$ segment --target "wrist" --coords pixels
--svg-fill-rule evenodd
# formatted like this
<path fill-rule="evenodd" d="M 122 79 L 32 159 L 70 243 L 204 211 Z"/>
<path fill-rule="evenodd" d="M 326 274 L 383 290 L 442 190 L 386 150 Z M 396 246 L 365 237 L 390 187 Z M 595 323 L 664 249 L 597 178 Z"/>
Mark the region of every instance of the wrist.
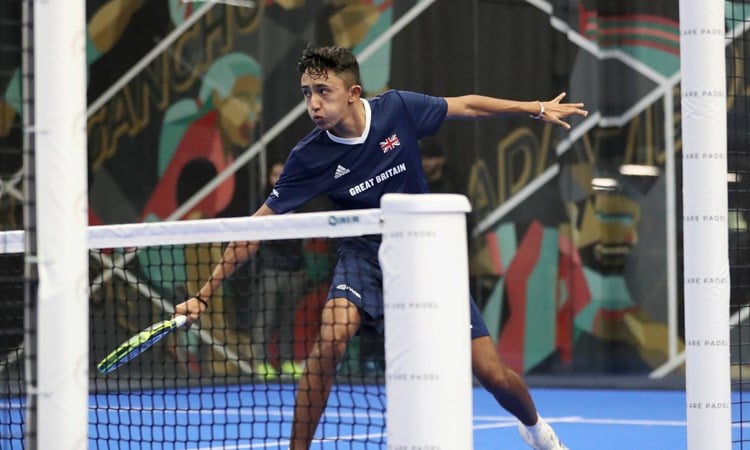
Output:
<path fill-rule="evenodd" d="M 539 112 L 536 114 L 530 114 L 530 118 L 537 120 L 541 119 L 544 116 L 545 110 L 544 106 L 542 102 L 537 100 L 536 103 L 538 104 L 539 108 Z"/>
<path fill-rule="evenodd" d="M 207 300 L 198 293 L 199 294 L 196 294 L 192 297 L 199 301 L 199 303 L 203 304 L 204 308 L 208 308 L 208 304 Z"/>

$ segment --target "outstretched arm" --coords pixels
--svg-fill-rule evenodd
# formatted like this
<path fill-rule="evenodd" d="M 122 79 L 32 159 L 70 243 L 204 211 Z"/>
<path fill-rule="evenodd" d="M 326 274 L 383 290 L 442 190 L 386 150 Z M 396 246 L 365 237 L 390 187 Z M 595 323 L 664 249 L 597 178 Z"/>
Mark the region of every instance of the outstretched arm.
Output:
<path fill-rule="evenodd" d="M 187 325 L 193 324 L 207 308 L 213 293 L 217 291 L 222 285 L 225 280 L 232 275 L 235 271 L 249 260 L 257 251 L 260 243 L 256 241 L 236 241 L 228 244 L 221 259 L 214 268 L 211 275 L 195 296 L 175 306 L 175 315 L 186 315 L 188 319 Z M 271 215 L 276 214 L 273 210 L 264 204 L 253 215 L 253 217 Z"/>
<path fill-rule="evenodd" d="M 570 125 L 562 120 L 574 114 L 586 117 L 588 113 L 584 108 L 584 103 L 560 103 L 567 93 L 561 93 L 552 100 L 544 101 L 519 101 L 502 99 L 478 95 L 468 95 L 456 97 L 447 97 L 448 109 L 447 118 L 463 118 L 468 119 L 523 114 L 569 129 Z"/>

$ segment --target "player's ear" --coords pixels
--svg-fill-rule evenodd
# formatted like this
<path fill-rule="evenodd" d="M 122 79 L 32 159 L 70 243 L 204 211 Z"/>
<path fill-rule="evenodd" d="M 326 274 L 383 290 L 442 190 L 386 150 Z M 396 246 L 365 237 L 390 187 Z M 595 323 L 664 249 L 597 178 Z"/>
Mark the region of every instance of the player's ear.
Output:
<path fill-rule="evenodd" d="M 357 100 L 361 97 L 363 90 L 362 86 L 357 84 L 353 84 L 349 89 L 349 101 L 352 102 Z"/>

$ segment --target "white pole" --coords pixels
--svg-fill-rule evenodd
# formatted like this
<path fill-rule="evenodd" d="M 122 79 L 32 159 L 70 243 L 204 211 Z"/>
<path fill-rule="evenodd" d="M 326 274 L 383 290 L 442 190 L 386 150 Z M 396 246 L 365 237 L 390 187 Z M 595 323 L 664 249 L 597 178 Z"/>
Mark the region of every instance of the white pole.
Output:
<path fill-rule="evenodd" d="M 386 388 L 387 408 L 387 445 L 389 449 L 473 449 L 472 422 L 472 388 L 467 244 L 466 237 L 466 214 L 470 209 L 468 198 L 453 194 L 425 194 L 421 195 L 387 194 L 381 201 L 383 216 L 383 239 L 379 255 L 383 273 L 385 321 Z"/>
<path fill-rule="evenodd" d="M 38 382 L 36 388 L 37 404 L 37 449 L 78 450 L 87 447 L 88 417 L 88 258 L 86 238 L 87 213 L 86 116 L 85 2 L 80 0 L 34 1 L 34 130 L 36 157 L 36 183 L 38 258 Z"/>
<path fill-rule="evenodd" d="M 678 354 L 678 317 L 677 248 L 676 190 L 675 181 L 676 177 L 675 170 L 675 154 L 674 105 L 673 92 L 671 88 L 664 97 L 663 103 L 665 110 L 664 118 L 665 148 L 666 159 L 665 166 L 666 246 L 666 253 L 667 259 L 666 263 L 667 299 L 668 347 L 668 360 L 674 360 Z"/>
<path fill-rule="evenodd" d="M 681 89 L 682 121 L 684 268 L 686 364 L 687 437 L 689 450 L 727 450 L 731 448 L 731 392 L 729 336 L 729 288 L 727 202 L 727 155 L 724 0 L 680 0 L 680 32 L 682 84 Z"/>

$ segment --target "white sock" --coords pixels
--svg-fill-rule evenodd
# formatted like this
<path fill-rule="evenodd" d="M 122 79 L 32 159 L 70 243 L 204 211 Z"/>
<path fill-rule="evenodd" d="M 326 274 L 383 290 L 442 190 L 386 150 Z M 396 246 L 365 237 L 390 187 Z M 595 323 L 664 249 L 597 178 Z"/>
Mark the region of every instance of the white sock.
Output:
<path fill-rule="evenodd" d="M 530 426 L 526 426 L 527 429 L 532 437 L 537 438 L 539 437 L 539 434 L 542 430 L 545 423 L 541 416 L 538 415 L 536 424 Z"/>

